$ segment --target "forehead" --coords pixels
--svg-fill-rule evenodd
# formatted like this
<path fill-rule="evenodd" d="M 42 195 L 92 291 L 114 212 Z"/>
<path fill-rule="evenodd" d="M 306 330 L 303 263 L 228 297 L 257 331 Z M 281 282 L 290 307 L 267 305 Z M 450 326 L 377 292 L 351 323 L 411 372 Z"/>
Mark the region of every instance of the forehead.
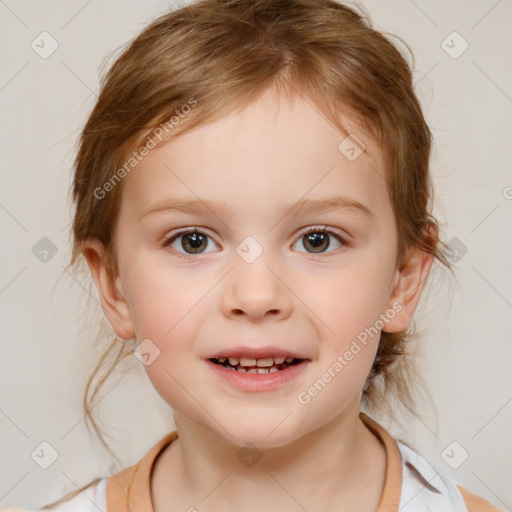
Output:
<path fill-rule="evenodd" d="M 235 111 L 220 119 L 186 132 L 151 150 L 125 179 L 121 210 L 135 220 L 157 203 L 173 199 L 185 199 L 223 203 L 230 212 L 249 216 L 260 215 L 264 212 L 281 212 L 284 204 L 332 197 L 341 195 L 377 210 L 389 208 L 384 176 L 382 153 L 376 143 L 349 117 L 341 118 L 349 134 L 343 133 L 326 118 L 311 101 L 305 98 L 284 96 L 268 91 L 245 109 Z"/>

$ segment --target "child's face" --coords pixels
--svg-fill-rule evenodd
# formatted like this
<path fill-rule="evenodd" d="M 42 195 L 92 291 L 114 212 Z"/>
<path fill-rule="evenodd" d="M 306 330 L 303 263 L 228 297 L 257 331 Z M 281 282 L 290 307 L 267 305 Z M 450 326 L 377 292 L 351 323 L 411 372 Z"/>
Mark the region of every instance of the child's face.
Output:
<path fill-rule="evenodd" d="M 337 148 L 344 138 L 310 104 L 301 99 L 292 104 L 282 97 L 279 106 L 269 93 L 244 111 L 186 133 L 152 152 L 126 177 L 116 233 L 120 272 L 115 281 L 118 294 L 111 294 L 108 306 L 102 296 L 103 307 L 117 333 L 125 338 L 136 336 L 150 354 L 145 369 L 156 390 L 174 410 L 177 423 L 190 420 L 234 443 L 254 442 L 257 446 L 278 446 L 298 438 L 348 413 L 358 414 L 363 386 L 377 351 L 380 330 L 395 331 L 406 327 L 415 305 L 407 302 L 422 277 L 412 269 L 405 275 L 395 268 L 397 233 L 383 175 L 382 155 L 375 144 L 353 125 L 351 129 L 366 145 L 366 151 L 352 162 Z M 266 374 L 236 373 L 214 364 L 208 358 L 264 347 L 292 354 L 306 360 L 296 367 Z M 165 210 L 145 215 L 157 202 L 194 201 L 194 211 Z M 336 197 L 348 204 L 326 211 L 313 207 L 287 214 L 297 203 L 315 201 L 320 207 Z M 196 227 L 202 237 L 179 236 L 166 248 L 163 242 L 180 229 Z M 307 228 L 317 226 L 317 236 L 304 237 Z M 342 237 L 343 243 L 323 230 L 323 226 Z"/>

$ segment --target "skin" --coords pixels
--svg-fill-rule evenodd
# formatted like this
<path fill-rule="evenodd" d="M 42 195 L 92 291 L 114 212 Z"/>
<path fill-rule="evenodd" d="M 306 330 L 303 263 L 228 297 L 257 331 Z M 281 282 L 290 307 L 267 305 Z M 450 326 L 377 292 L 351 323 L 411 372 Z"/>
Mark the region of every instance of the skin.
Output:
<path fill-rule="evenodd" d="M 395 221 L 384 182 L 377 169 L 384 169 L 381 152 L 374 142 L 354 124 L 349 127 L 367 146 L 361 157 L 351 162 L 337 148 L 344 137 L 305 99 L 278 97 L 271 88 L 249 107 L 182 135 L 153 150 L 124 181 L 120 213 L 114 233 L 119 256 L 119 276 L 113 277 L 104 263 L 103 248 L 97 240 L 88 240 L 82 247 L 100 295 L 102 307 L 117 335 L 125 339 L 150 340 L 161 353 L 145 370 L 157 392 L 172 407 L 179 436 L 157 459 L 151 483 L 154 511 L 168 510 L 171 503 L 180 511 L 195 506 L 200 510 L 346 510 L 376 511 L 382 493 L 386 464 L 384 447 L 359 419 L 362 390 L 376 353 L 379 335 L 369 339 L 367 344 L 308 404 L 299 403 L 297 395 L 311 387 L 362 332 L 398 303 L 402 308 L 382 329 L 393 333 L 408 327 L 433 258 L 417 249 L 400 269 L 395 267 L 397 240 Z M 237 390 L 219 378 L 205 360 L 215 351 L 238 346 L 274 345 L 311 359 L 302 373 L 277 390 L 257 393 Z M 364 205 L 374 214 L 370 217 L 352 209 L 286 215 L 280 210 L 301 200 L 326 199 L 339 194 Z M 225 203 L 233 213 L 207 209 L 198 216 L 170 210 L 140 217 L 157 202 L 171 198 L 210 200 Z M 179 237 L 166 248 L 165 238 L 189 226 L 208 236 L 199 254 L 187 254 Z M 303 235 L 307 227 L 325 226 L 346 239 L 344 244 L 331 234 L 325 252 L 315 253 Z M 264 250 L 250 265 L 235 250 L 250 234 Z M 242 465 L 236 452 L 249 441 L 257 446 L 262 458 L 251 468 Z"/>

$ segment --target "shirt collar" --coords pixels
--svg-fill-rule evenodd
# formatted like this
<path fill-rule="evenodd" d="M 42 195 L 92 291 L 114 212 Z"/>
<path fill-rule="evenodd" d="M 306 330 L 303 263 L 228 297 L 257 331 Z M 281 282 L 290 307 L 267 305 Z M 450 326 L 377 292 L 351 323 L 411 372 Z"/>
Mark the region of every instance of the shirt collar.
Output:
<path fill-rule="evenodd" d="M 150 484 L 151 472 L 157 457 L 166 447 L 179 436 L 176 430 L 169 433 L 156 443 L 139 462 L 107 478 L 107 512 L 153 512 L 151 500 Z M 381 425 L 361 411 L 359 416 L 363 422 L 384 445 L 386 452 L 386 471 L 384 488 L 377 512 L 398 512 L 402 485 L 402 461 L 400 452 L 394 439 Z"/>

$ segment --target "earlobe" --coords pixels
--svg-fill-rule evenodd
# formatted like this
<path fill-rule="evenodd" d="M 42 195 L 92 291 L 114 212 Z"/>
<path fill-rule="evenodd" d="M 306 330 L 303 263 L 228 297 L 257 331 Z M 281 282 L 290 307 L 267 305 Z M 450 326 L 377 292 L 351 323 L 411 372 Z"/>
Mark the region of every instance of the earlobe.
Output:
<path fill-rule="evenodd" d="M 389 310 L 393 309 L 396 313 L 392 319 L 381 329 L 385 332 L 397 332 L 405 330 L 409 325 L 411 319 L 416 308 L 433 261 L 433 256 L 419 249 L 414 249 L 409 258 L 395 274 L 392 292 L 389 298 L 387 306 Z"/>
<path fill-rule="evenodd" d="M 82 244 L 82 252 L 86 260 L 98 291 L 103 310 L 116 334 L 121 338 L 127 340 L 135 337 L 135 333 L 124 291 L 122 282 L 119 276 L 115 277 L 106 262 L 104 245 L 98 239 L 89 239 Z"/>

